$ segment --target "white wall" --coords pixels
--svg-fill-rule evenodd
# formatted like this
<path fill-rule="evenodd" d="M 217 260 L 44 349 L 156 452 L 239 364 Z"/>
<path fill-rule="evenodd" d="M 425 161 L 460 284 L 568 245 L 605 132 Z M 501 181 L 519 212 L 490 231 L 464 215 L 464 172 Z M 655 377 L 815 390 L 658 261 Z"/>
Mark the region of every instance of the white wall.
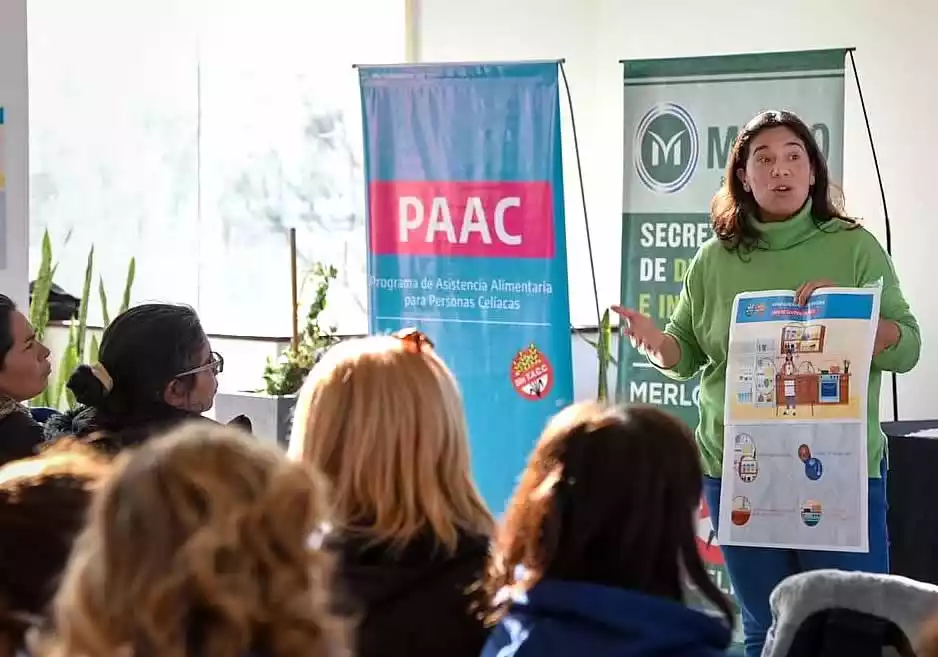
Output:
<path fill-rule="evenodd" d="M 420 0 L 420 58 L 424 61 L 451 61 L 565 58 L 574 100 L 601 304 L 608 305 L 618 300 L 621 229 L 622 158 L 622 110 L 621 59 L 647 58 L 853 46 L 884 180 L 892 227 L 894 260 L 905 291 L 922 326 L 925 348 L 917 370 L 899 378 L 900 418 L 909 419 L 938 417 L 932 398 L 938 367 L 931 345 L 938 337 L 938 301 L 928 264 L 934 256 L 938 224 L 933 218 L 934 153 L 938 152 L 938 132 L 930 128 L 932 111 L 938 104 L 938 56 L 933 45 L 933 28 L 938 22 L 938 4 L 932 0 L 791 0 L 787 3 L 681 0 L 667 2 L 606 0 L 475 0 L 467 4 L 444 0 Z M 873 164 L 851 70 L 848 65 L 844 186 L 850 213 L 865 218 L 865 225 L 883 241 L 884 223 Z M 569 129 L 564 142 L 572 318 L 575 325 L 594 323 L 582 216 Z M 594 358 L 579 348 L 575 352 L 577 389 L 593 378 Z M 883 417 L 891 419 L 889 386 L 883 386 Z"/>
<path fill-rule="evenodd" d="M 0 292 L 6 294 L 25 307 L 28 300 L 28 117 L 26 0 L 0 0 L 0 104 L 5 110 L 4 136 L 0 143 L 0 161 L 6 177 L 6 235 L 1 236 L 0 247 L 6 249 L 5 267 L 0 266 Z"/>

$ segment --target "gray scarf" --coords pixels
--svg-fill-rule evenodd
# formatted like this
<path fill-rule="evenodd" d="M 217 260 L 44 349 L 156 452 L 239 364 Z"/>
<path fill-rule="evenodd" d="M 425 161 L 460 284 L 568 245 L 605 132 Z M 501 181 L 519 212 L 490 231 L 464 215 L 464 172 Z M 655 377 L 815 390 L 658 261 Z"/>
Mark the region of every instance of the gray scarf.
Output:
<path fill-rule="evenodd" d="M 847 609 L 876 616 L 891 621 L 902 630 L 910 641 L 915 644 L 924 623 L 938 614 L 938 587 L 898 576 L 828 570 L 818 570 L 791 576 L 778 585 L 771 595 L 770 603 L 773 620 L 761 657 L 785 657 L 794 637 L 802 623 L 816 612 L 834 608 Z"/>

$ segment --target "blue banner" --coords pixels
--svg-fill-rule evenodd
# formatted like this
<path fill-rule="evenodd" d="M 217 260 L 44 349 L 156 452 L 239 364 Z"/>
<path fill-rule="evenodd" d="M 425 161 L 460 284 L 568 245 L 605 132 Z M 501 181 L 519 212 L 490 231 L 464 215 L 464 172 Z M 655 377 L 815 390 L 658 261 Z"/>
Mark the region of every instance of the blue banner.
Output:
<path fill-rule="evenodd" d="M 428 335 L 459 381 L 468 418 L 474 477 L 494 513 L 502 511 L 533 445 L 549 417 L 573 399 L 557 62 L 545 63 L 398 66 L 360 68 L 368 206 L 369 331 L 376 334 L 414 326 Z"/>

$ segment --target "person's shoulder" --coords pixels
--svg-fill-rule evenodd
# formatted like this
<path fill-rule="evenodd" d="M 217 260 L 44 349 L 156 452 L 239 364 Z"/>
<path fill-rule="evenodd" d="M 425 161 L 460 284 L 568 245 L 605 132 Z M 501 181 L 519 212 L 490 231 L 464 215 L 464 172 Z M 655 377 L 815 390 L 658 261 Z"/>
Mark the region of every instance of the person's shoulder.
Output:
<path fill-rule="evenodd" d="M 825 249 L 831 249 L 832 253 L 840 257 L 866 260 L 870 258 L 877 259 L 885 258 L 887 253 L 885 248 L 876 235 L 865 226 L 862 219 L 832 219 L 822 226 L 821 230 L 828 235 L 824 245 Z"/>
<path fill-rule="evenodd" d="M 723 240 L 714 235 L 707 239 L 700 247 L 694 259 L 700 261 L 711 260 L 716 257 L 722 257 L 723 255 L 732 253 L 732 251 Z"/>
<path fill-rule="evenodd" d="M 27 409 L 23 409 L 7 413 L 0 420 L 0 427 L 5 428 L 12 428 L 33 430 L 38 428 L 41 436 L 41 430 L 42 426 L 34 419 Z"/>
<path fill-rule="evenodd" d="M 15 411 L 4 416 L 0 421 L 0 464 L 36 455 L 39 447 L 44 441 L 43 427 L 32 418 L 28 411 Z"/>
<path fill-rule="evenodd" d="M 865 226 L 865 222 L 859 218 L 834 218 L 829 220 L 820 226 L 820 231 L 825 234 L 835 237 L 842 243 L 857 244 L 869 247 L 880 247 L 879 239 Z"/>
<path fill-rule="evenodd" d="M 847 229 L 845 233 L 849 235 L 855 240 L 859 247 L 872 252 L 879 253 L 886 253 L 885 248 L 877 236 L 875 235 L 861 223 L 857 222 L 853 227 Z"/>
<path fill-rule="evenodd" d="M 472 531 L 461 531 L 460 533 L 457 551 L 466 555 L 470 558 L 480 558 L 484 560 L 488 559 L 491 542 L 491 537 L 484 534 Z"/>

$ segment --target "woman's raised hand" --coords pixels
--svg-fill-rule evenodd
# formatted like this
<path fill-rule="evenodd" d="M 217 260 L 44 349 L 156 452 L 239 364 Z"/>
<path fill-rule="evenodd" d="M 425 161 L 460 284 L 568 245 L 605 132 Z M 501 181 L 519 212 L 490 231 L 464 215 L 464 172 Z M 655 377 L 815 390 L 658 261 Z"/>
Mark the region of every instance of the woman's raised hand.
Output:
<path fill-rule="evenodd" d="M 672 340 L 657 326 L 654 320 L 635 310 L 616 305 L 611 308 L 622 320 L 623 333 L 628 337 L 633 347 L 657 365 L 668 368 L 675 365 L 680 358 L 679 349 L 676 342 Z M 675 350 L 668 347 L 673 347 L 677 348 L 678 354 L 669 353 Z"/>

